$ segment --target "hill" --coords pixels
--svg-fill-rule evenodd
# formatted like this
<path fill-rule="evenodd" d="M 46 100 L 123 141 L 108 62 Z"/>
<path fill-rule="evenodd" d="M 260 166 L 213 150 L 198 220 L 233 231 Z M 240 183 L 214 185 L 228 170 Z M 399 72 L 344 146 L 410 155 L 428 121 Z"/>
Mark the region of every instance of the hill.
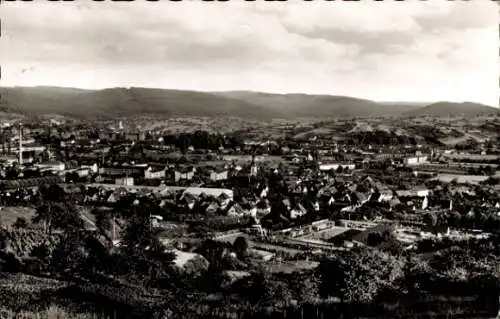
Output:
<path fill-rule="evenodd" d="M 438 102 L 425 106 L 425 107 L 407 112 L 404 113 L 405 116 L 420 116 L 427 115 L 439 117 L 454 116 L 460 116 L 473 117 L 483 115 L 498 114 L 499 110 L 500 109 L 489 106 L 481 104 L 468 102 L 459 103 L 451 102 Z"/>
<path fill-rule="evenodd" d="M 413 106 L 387 103 L 379 103 L 364 99 L 343 96 L 321 95 L 297 94 L 276 94 L 246 91 L 230 91 L 228 92 L 214 92 L 218 95 L 242 100 L 251 104 L 263 106 L 277 113 L 287 114 L 294 117 L 351 117 L 382 116 L 390 116 L 397 115 L 414 108 Z"/>
<path fill-rule="evenodd" d="M 83 90 L 68 88 L 40 87 L 14 87 L 12 88 L 0 88 L 1 102 L 0 111 L 36 116 L 48 114 L 57 114 L 80 118 L 103 118 L 149 116 L 219 116 L 228 115 L 240 117 L 261 118 L 267 118 L 280 117 L 280 114 L 275 114 L 265 108 L 242 101 L 213 94 L 193 91 L 169 90 L 141 88 L 115 88 L 100 90 Z"/>
<path fill-rule="evenodd" d="M 71 88 L 40 86 L 36 87 L 0 87 L 1 102 L 0 112 L 29 116 L 58 115 L 86 119 L 148 116 L 161 118 L 182 116 L 207 117 L 228 116 L 259 120 L 267 120 L 275 118 L 293 119 L 300 118 L 366 117 L 371 116 L 418 116 L 424 114 L 439 116 L 462 114 L 469 116 L 475 116 L 481 114 L 495 112 L 495 108 L 473 103 L 458 103 L 440 102 L 423 107 L 418 103 L 390 102 L 379 102 L 344 96 L 297 94 L 278 94 L 244 91 L 214 92 L 205 92 L 131 87 L 133 88 L 114 88 L 99 90 L 87 90 Z"/>

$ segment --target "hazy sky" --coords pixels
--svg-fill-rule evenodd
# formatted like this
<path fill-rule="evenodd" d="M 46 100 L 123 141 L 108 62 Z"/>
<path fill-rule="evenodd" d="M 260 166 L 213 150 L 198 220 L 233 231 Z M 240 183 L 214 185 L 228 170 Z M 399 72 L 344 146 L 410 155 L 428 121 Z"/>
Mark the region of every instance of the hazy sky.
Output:
<path fill-rule="evenodd" d="M 497 106 L 499 93 L 499 67 L 498 6 L 489 0 L 457 1 L 434 0 L 424 2 L 415 0 L 374 2 L 314 1 L 309 2 L 289 0 L 285 3 L 232 1 L 224 3 L 193 1 L 176 2 L 162 1 L 157 3 L 138 0 L 132 3 L 78 1 L 71 3 L 56 3 L 46 1 L 3 3 L 0 12 L 2 23 L 2 37 L 0 41 L 1 86 L 23 86 L 46 85 L 92 88 L 135 86 L 203 90 L 253 90 L 283 93 L 294 92 L 346 95 L 378 100 L 409 101 L 475 101 Z"/>

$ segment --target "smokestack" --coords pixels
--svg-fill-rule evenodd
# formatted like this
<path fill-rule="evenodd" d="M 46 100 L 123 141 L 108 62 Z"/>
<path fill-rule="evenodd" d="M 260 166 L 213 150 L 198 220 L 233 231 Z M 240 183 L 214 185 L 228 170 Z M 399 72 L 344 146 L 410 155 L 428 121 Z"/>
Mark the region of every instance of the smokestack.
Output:
<path fill-rule="evenodd" d="M 20 123 L 19 128 L 19 165 L 22 165 L 22 126 Z"/>

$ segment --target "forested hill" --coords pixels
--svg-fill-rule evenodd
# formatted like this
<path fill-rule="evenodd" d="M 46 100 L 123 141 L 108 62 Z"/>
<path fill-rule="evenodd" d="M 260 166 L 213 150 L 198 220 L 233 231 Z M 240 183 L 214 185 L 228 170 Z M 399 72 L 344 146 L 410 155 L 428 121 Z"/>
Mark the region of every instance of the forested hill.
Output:
<path fill-rule="evenodd" d="M 11 114 L 20 114 L 29 116 L 56 115 L 87 119 L 148 116 L 157 117 L 175 117 L 184 116 L 207 117 L 228 116 L 264 120 L 279 118 L 297 119 L 306 117 L 313 118 L 388 116 L 414 116 L 425 115 L 446 116 L 456 114 L 463 114 L 470 116 L 495 112 L 495 108 L 473 103 L 458 103 L 440 102 L 423 107 L 418 103 L 402 103 L 378 102 L 346 96 L 295 94 L 276 94 L 246 91 L 208 92 L 146 88 L 114 88 L 99 90 L 87 90 L 71 88 L 37 86 L 39 87 L 0 87 L 1 102 L 0 112 Z"/>

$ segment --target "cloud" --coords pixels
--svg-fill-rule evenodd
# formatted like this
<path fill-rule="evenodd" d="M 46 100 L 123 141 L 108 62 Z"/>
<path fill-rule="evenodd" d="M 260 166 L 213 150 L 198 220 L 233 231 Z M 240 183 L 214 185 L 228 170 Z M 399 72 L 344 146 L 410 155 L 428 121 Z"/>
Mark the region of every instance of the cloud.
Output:
<path fill-rule="evenodd" d="M 20 2 L 4 4 L 0 14 L 4 25 L 3 36 L 0 42 L 0 58 L 4 72 L 3 85 L 60 85 L 85 87 L 146 86 L 208 90 L 244 89 L 283 92 L 342 94 L 376 99 L 437 100 L 457 100 L 468 99 L 493 104 L 498 100 L 497 73 L 498 51 L 497 8 L 492 2 L 410 1 L 403 2 L 365 2 L 291 1 L 285 3 L 246 2 L 238 1 L 223 3 L 183 2 L 83 3 L 79 4 L 42 2 L 29 4 Z"/>

